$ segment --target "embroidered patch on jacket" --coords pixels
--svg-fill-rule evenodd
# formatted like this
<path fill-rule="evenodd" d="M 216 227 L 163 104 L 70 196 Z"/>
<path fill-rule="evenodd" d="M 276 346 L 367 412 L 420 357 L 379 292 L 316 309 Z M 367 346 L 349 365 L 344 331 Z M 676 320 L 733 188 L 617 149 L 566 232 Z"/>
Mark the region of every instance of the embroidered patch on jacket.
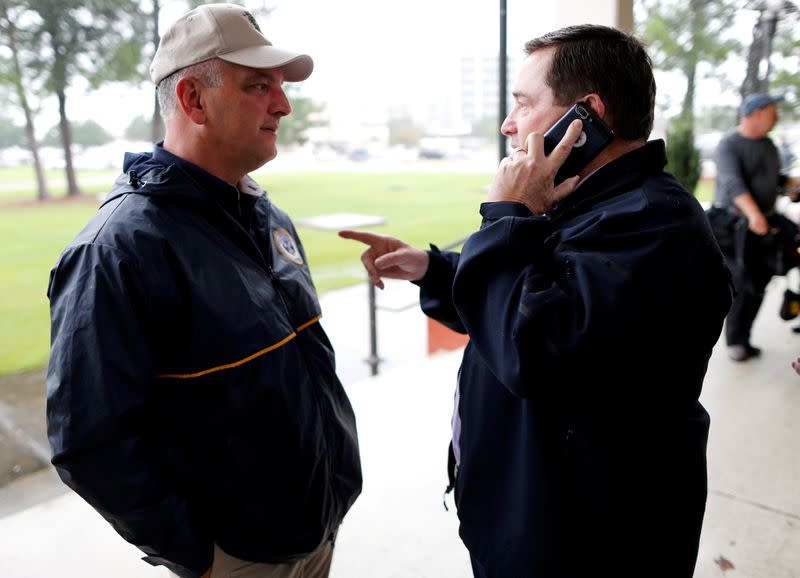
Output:
<path fill-rule="evenodd" d="M 277 229 L 273 231 L 273 240 L 278 251 L 287 258 L 298 265 L 303 265 L 303 258 L 292 235 L 284 229 Z"/>

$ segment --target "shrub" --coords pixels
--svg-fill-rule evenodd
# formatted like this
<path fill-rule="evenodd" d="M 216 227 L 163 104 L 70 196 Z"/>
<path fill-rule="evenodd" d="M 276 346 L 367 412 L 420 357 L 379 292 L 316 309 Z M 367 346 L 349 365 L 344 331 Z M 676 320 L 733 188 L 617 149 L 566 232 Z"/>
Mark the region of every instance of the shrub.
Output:
<path fill-rule="evenodd" d="M 693 128 L 687 123 L 680 119 L 674 119 L 669 125 L 666 136 L 666 146 L 668 163 L 666 168 L 691 192 L 695 191 L 701 173 L 700 152 L 694 145 L 694 137 Z"/>

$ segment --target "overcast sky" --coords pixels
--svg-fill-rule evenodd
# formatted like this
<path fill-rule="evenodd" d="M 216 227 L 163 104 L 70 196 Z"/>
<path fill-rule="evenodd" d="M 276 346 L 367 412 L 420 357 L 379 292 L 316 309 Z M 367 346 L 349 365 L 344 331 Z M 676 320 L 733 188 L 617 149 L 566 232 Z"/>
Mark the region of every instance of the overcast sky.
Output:
<path fill-rule="evenodd" d="M 379 115 L 389 105 L 406 103 L 410 104 L 440 100 L 431 91 L 446 94 L 455 90 L 460 55 L 496 55 L 499 47 L 499 1 L 466 2 L 459 0 L 405 0 L 390 3 L 370 0 L 274 0 L 267 4 L 275 7 L 269 16 L 258 18 L 262 31 L 274 45 L 308 53 L 316 61 L 313 76 L 303 83 L 303 93 L 327 104 L 331 111 L 362 116 Z M 94 93 L 88 93 L 77 82 L 69 94 L 67 113 L 71 120 L 80 121 L 92 118 L 115 134 L 121 134 L 135 116 L 152 114 L 152 85 L 148 82 L 139 86 L 112 85 Z M 549 3 L 526 0 L 508 0 L 508 53 L 521 54 L 524 42 L 555 27 L 555 17 Z M 186 3 L 178 0 L 162 0 L 161 32 L 186 9 Z M 37 132 L 43 132 L 58 121 L 55 100 L 43 107 L 37 121 Z M 249 1 L 246 6 L 256 8 L 263 4 L 259 1 Z"/>
<path fill-rule="evenodd" d="M 385 110 L 404 104 L 413 109 L 415 104 L 448 102 L 449 95 L 458 90 L 460 56 L 497 55 L 499 43 L 499 2 L 495 0 L 468 2 L 461 0 L 404 0 L 397 2 L 365 0 L 249 0 L 244 4 L 255 11 L 264 4 L 274 7 L 270 15 L 258 17 L 262 31 L 277 46 L 308 53 L 315 61 L 315 72 L 302 86 L 303 93 L 324 104 L 329 113 L 355 121 L 385 118 Z M 72 121 L 96 120 L 114 134 L 120 135 L 135 116 L 152 114 L 153 86 L 149 83 L 112 85 L 93 93 L 87 93 L 84 84 L 78 80 L 69 92 L 68 115 Z M 525 41 L 557 27 L 556 3 L 536 0 L 507 0 L 508 25 L 507 42 L 509 55 L 520 55 Z M 658 74 L 659 102 L 673 102 L 669 115 L 676 114 L 682 95 L 684 84 L 679 74 Z M 710 101 L 738 105 L 736 93 L 713 84 L 701 86 L 697 96 L 700 104 Z M 162 0 L 161 32 L 188 7 L 184 0 Z M 52 97 L 42 107 L 37 119 L 37 132 L 41 134 L 57 122 L 57 103 Z M 741 27 L 746 38 L 752 24 Z M 511 70 L 512 80 L 517 70 Z"/>

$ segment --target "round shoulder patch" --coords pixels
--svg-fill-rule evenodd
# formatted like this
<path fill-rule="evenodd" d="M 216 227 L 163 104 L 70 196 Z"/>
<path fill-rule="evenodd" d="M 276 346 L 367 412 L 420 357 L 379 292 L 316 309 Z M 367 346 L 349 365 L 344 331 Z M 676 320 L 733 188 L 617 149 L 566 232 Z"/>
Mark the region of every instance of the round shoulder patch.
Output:
<path fill-rule="evenodd" d="M 284 229 L 277 229 L 273 231 L 273 242 L 280 253 L 291 261 L 299 265 L 302 265 L 304 261 L 295 241 L 292 235 Z"/>

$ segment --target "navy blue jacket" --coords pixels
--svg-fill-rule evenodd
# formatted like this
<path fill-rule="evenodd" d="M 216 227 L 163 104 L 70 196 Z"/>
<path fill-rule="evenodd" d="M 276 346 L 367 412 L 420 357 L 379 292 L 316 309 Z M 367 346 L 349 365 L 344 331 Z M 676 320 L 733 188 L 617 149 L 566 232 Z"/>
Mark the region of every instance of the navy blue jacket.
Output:
<path fill-rule="evenodd" d="M 590 576 L 690 578 L 694 570 L 706 497 L 706 444 L 710 418 L 698 400 L 709 360 L 731 301 L 730 276 L 699 203 L 673 177 L 663 172 L 665 157 L 663 141 L 654 141 L 602 167 L 547 216 L 534 216 L 521 203 L 484 203 L 482 228 L 468 239 L 461 254 L 432 252 L 429 270 L 421 283 L 423 308 L 429 315 L 470 336 L 459 375 L 460 461 L 455 490 L 462 539 L 492 578 L 573 578 Z"/>
<path fill-rule="evenodd" d="M 251 204 L 250 233 L 220 204 L 225 195 L 237 195 L 236 189 L 211 190 L 176 164 L 164 164 L 147 155 L 126 155 L 124 173 L 89 224 L 63 252 L 51 273 L 48 295 L 51 301 L 52 348 L 47 380 L 47 420 L 54 465 L 62 479 L 105 517 L 123 537 L 144 551 L 148 562 L 167 566 L 181 577 L 196 577 L 211 566 L 214 542 L 233 556 L 258 562 L 287 562 L 309 555 L 331 538 L 362 488 L 354 414 L 335 372 L 332 347 L 319 323 L 321 312 L 303 250 L 290 219 L 260 191 Z"/>

